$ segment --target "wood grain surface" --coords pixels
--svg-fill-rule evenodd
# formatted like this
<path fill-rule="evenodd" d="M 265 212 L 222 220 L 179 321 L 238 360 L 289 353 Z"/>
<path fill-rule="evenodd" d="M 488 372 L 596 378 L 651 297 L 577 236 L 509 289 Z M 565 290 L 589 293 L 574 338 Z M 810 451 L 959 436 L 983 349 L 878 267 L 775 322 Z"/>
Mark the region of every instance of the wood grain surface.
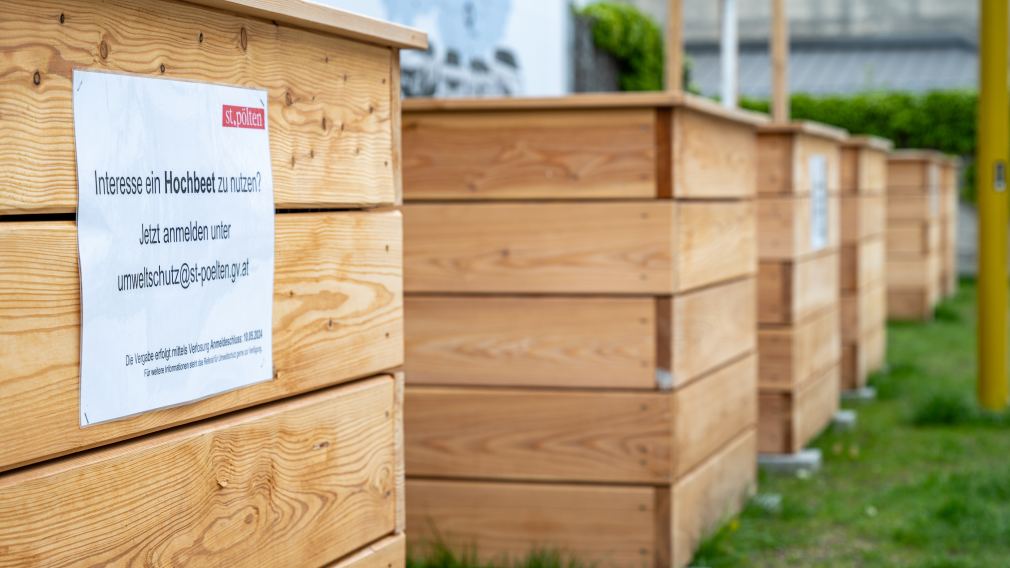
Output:
<path fill-rule="evenodd" d="M 888 255 L 906 257 L 923 256 L 938 251 L 942 234 L 941 224 L 935 221 L 925 221 L 921 220 L 913 221 L 902 220 L 889 222 L 886 241 Z"/>
<path fill-rule="evenodd" d="M 840 382 L 842 391 L 847 391 L 856 389 L 866 386 L 870 373 L 880 369 L 884 362 L 886 346 L 886 328 L 881 325 L 875 329 L 865 334 L 854 341 L 843 344 L 841 372 Z"/>
<path fill-rule="evenodd" d="M 676 388 L 752 350 L 756 345 L 756 286 L 754 278 L 745 278 L 691 293 L 674 296 L 672 301 L 659 301 L 659 363 L 661 368 L 672 371 L 672 387 Z"/>
<path fill-rule="evenodd" d="M 760 260 L 793 260 L 814 254 L 819 251 L 836 249 L 840 242 L 840 199 L 835 196 L 828 197 L 827 214 L 827 239 L 823 246 L 814 249 L 812 234 L 812 202 L 808 194 L 803 196 L 764 196 L 756 200 L 759 256 Z"/>
<path fill-rule="evenodd" d="M 801 321 L 812 314 L 827 307 L 837 304 L 839 292 L 839 256 L 837 251 L 828 251 L 797 261 L 760 261 L 759 266 L 758 289 L 758 320 L 760 324 L 791 324 Z"/>
<path fill-rule="evenodd" d="M 330 568 L 397 568 L 405 566 L 407 553 L 406 544 L 407 540 L 405 534 L 401 532 L 382 539 L 369 545 L 341 560 L 327 566 Z"/>
<path fill-rule="evenodd" d="M 0 476 L 0 565 L 174 565 L 267 566 L 322 565 L 393 532 L 395 515 L 394 392 L 392 377 L 382 376 L 233 414 Z"/>
<path fill-rule="evenodd" d="M 559 391 L 535 389 L 502 389 L 411 386 L 407 389 L 405 423 L 407 473 L 412 477 L 636 483 L 670 483 L 673 449 L 671 398 L 668 393 L 644 393 Z"/>
<path fill-rule="evenodd" d="M 884 234 L 887 228 L 886 221 L 887 217 L 886 212 L 887 201 L 884 195 L 841 195 L 841 239 L 843 243 L 852 243 L 868 238 Z"/>
<path fill-rule="evenodd" d="M 887 307 L 888 319 L 903 321 L 924 321 L 932 319 L 934 304 L 938 295 L 934 286 L 915 288 L 893 288 L 889 286 L 887 292 Z"/>
<path fill-rule="evenodd" d="M 743 509 L 747 501 L 755 492 L 757 480 L 757 436 L 755 428 L 748 428 L 728 443 L 702 465 L 688 475 L 678 480 L 672 491 L 672 567 L 688 566 L 702 540 L 710 535 Z"/>
<path fill-rule="evenodd" d="M 575 297 L 408 296 L 406 300 L 406 368 L 410 384 L 586 388 L 655 389 L 657 361 L 657 307 L 653 298 Z"/>
<path fill-rule="evenodd" d="M 833 138 L 796 130 L 784 132 L 775 125 L 767 125 L 759 128 L 757 142 L 758 146 L 757 191 L 759 195 L 780 195 L 784 194 L 805 195 L 810 193 L 811 187 L 809 164 L 812 156 L 824 156 L 827 162 L 827 188 L 832 194 L 841 191 L 841 174 L 840 170 L 841 154 L 840 140 Z"/>
<path fill-rule="evenodd" d="M 678 479 L 697 467 L 704 461 L 719 453 L 744 431 L 756 428 L 757 420 L 757 357 L 752 353 L 718 370 L 695 381 L 683 388 L 674 391 L 674 426 L 675 474 Z"/>
<path fill-rule="evenodd" d="M 670 202 L 639 202 L 409 204 L 404 207 L 405 246 L 405 287 L 411 292 L 551 293 L 581 293 L 670 294 L 675 286 L 673 229 L 676 205 Z"/>
<path fill-rule="evenodd" d="M 763 391 L 759 393 L 759 413 L 758 448 L 761 453 L 784 454 L 799 452 L 827 425 L 838 408 L 840 388 L 840 367 L 833 367 L 820 375 L 816 375 L 793 392 Z"/>
<path fill-rule="evenodd" d="M 757 154 L 756 129 L 752 122 L 678 106 L 672 113 L 672 142 L 673 196 L 678 199 L 741 198 L 754 197 L 756 190 Z"/>
<path fill-rule="evenodd" d="M 0 222 L 0 400 L 7 411 L 0 418 L 0 470 L 129 437 L 200 418 L 375 373 L 403 364 L 401 220 L 398 212 L 345 212 L 277 215 L 275 223 L 276 243 L 273 319 L 273 344 L 274 380 L 225 393 L 201 401 L 84 428 L 79 427 L 80 288 L 75 230 L 73 222 Z"/>
<path fill-rule="evenodd" d="M 278 208 L 336 207 L 392 203 L 394 199 L 390 90 L 392 49 L 181 2 L 150 0 L 110 0 L 98 3 L 87 0 L 8 0 L 0 14 L 0 51 L 8 54 L 0 63 L 0 131 L 5 135 L 0 150 L 0 215 L 75 211 L 78 195 L 71 99 L 72 69 L 89 69 L 266 89 L 275 198 Z"/>
<path fill-rule="evenodd" d="M 893 256 L 887 260 L 887 279 L 888 287 L 894 289 L 915 289 L 919 288 L 933 290 L 937 288 L 939 280 L 938 276 L 940 272 L 940 258 L 938 253 L 931 253 L 924 256 Z"/>
<path fill-rule="evenodd" d="M 617 486 L 574 484 L 503 483 L 497 482 L 411 479 L 408 483 L 408 543 L 411 550 L 422 550 L 440 538 L 459 552 L 474 551 L 483 562 L 520 558 L 536 549 L 563 550 L 598 568 L 616 568 L 669 565 L 655 563 L 654 558 L 665 554 L 668 559 L 669 536 L 656 529 L 669 524 L 659 522 L 670 515 L 668 501 L 659 498 L 662 490 L 646 486 Z"/>
<path fill-rule="evenodd" d="M 757 223 L 754 203 L 750 200 L 686 201 L 677 202 L 673 241 L 676 247 L 674 256 L 676 291 L 682 292 L 744 276 L 755 275 L 757 270 Z"/>
<path fill-rule="evenodd" d="M 887 173 L 888 185 L 888 194 L 904 194 L 927 193 L 938 191 L 941 178 L 939 158 L 913 159 L 896 159 L 892 156 L 889 160 Z"/>
<path fill-rule="evenodd" d="M 533 199 L 648 198 L 657 196 L 656 112 L 651 109 L 567 110 L 406 112 L 403 117 L 403 138 L 405 197 L 407 201 L 441 199 Z"/>
<path fill-rule="evenodd" d="M 874 284 L 852 293 L 843 294 L 841 298 L 841 319 L 842 341 L 846 343 L 856 341 L 861 337 L 885 325 L 886 319 L 886 283 L 881 280 Z"/>
<path fill-rule="evenodd" d="M 753 273 L 755 260 L 753 205 L 745 201 L 689 202 L 655 201 L 631 202 L 590 202 L 409 204 L 404 207 L 406 288 L 409 292 L 450 293 L 670 294 Z"/>
<path fill-rule="evenodd" d="M 855 292 L 885 280 L 886 260 L 892 251 L 885 250 L 885 240 L 882 235 L 874 236 L 855 243 L 843 245 L 840 252 L 840 280 L 841 290 L 845 292 Z"/>
<path fill-rule="evenodd" d="M 938 219 L 939 213 L 938 200 L 928 195 L 894 195 L 889 193 L 887 197 L 887 205 L 886 205 L 888 224 L 892 221 L 898 221 L 905 220 L 918 221 Z"/>
<path fill-rule="evenodd" d="M 318 4 L 303 0 L 190 0 L 192 3 L 254 16 L 273 21 L 286 23 L 325 33 L 343 36 L 366 42 L 403 48 L 424 49 L 428 47 L 426 34 L 422 31 Z"/>
<path fill-rule="evenodd" d="M 881 194 L 885 192 L 887 187 L 887 152 L 882 150 L 861 145 L 844 144 L 841 151 L 841 192 L 848 195 L 863 194 Z"/>
<path fill-rule="evenodd" d="M 812 376 L 839 363 L 841 344 L 840 314 L 838 308 L 827 308 L 797 324 L 781 326 L 764 326 L 758 331 L 759 385 L 764 390 L 778 390 L 789 391 L 809 380 Z"/>

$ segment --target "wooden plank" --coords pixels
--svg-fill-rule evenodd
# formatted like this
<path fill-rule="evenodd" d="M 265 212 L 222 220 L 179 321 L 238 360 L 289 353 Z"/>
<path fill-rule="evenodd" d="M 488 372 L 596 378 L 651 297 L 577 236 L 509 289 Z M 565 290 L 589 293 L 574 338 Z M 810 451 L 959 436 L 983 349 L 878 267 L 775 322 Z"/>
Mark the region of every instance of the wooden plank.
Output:
<path fill-rule="evenodd" d="M 441 199 L 525 199 L 644 198 L 657 197 L 656 111 L 648 108 L 627 109 L 520 110 L 514 111 L 407 111 L 403 118 L 403 136 L 405 197 L 407 201 Z"/>
<path fill-rule="evenodd" d="M 888 194 L 927 194 L 939 191 L 940 177 L 939 163 L 931 159 L 913 160 L 891 158 L 888 162 L 887 176 L 888 180 Z"/>
<path fill-rule="evenodd" d="M 886 217 L 886 198 L 882 195 L 843 195 L 841 199 L 841 239 L 843 243 L 851 243 L 884 234 L 887 228 Z"/>
<path fill-rule="evenodd" d="M 935 253 L 924 256 L 911 257 L 892 257 L 888 259 L 887 268 L 887 282 L 890 289 L 919 289 L 930 290 L 935 289 L 938 279 L 939 256 Z"/>
<path fill-rule="evenodd" d="M 673 536 L 673 567 L 683 567 L 689 564 L 702 539 L 710 535 L 732 517 L 740 512 L 757 487 L 757 437 L 755 429 L 749 428 L 725 446 L 695 471 L 677 481 L 672 494 Z"/>
<path fill-rule="evenodd" d="M 829 308 L 795 325 L 781 326 L 763 326 L 758 330 L 759 384 L 762 390 L 792 390 L 816 374 L 839 363 L 841 345 L 839 319 L 839 309 Z"/>
<path fill-rule="evenodd" d="M 670 542 L 657 529 L 657 517 L 663 512 L 655 497 L 660 490 L 645 486 L 615 486 L 457 481 L 410 479 L 408 483 L 408 545 L 411 550 L 422 551 L 438 539 L 460 552 L 476 551 L 480 562 L 515 560 L 536 549 L 562 550 L 588 564 L 603 567 L 653 566 L 653 558 L 657 557 L 657 542 Z"/>
<path fill-rule="evenodd" d="M 863 335 L 856 340 L 843 345 L 843 352 L 841 372 L 841 387 L 843 391 L 858 389 L 866 385 L 869 374 L 882 367 L 884 360 L 886 345 L 886 330 L 882 323 L 876 328 Z"/>
<path fill-rule="evenodd" d="M 660 367 L 671 372 L 671 387 L 676 388 L 754 349 L 756 345 L 755 282 L 752 277 L 674 297 L 671 303 L 659 303 L 661 329 L 670 330 L 668 335 L 661 332 L 658 340 L 661 347 L 659 358 Z M 670 345 L 669 351 L 662 349 L 663 345 Z"/>
<path fill-rule="evenodd" d="M 674 280 L 677 293 L 744 276 L 755 275 L 757 270 L 756 220 L 754 203 L 750 200 L 730 201 L 681 201 L 676 204 L 673 242 L 675 246 L 674 259 Z"/>
<path fill-rule="evenodd" d="M 823 246 L 815 249 L 812 234 L 812 204 L 809 195 L 803 196 L 785 196 L 763 197 L 756 200 L 757 205 L 759 253 L 760 260 L 778 259 L 791 260 L 810 255 L 822 250 L 837 248 L 840 242 L 840 201 L 838 197 L 829 197 L 827 210 L 828 226 L 827 243 Z"/>
<path fill-rule="evenodd" d="M 553 293 L 609 293 L 668 294 L 674 290 L 674 243 L 672 238 L 676 206 L 671 202 L 635 202 L 410 204 L 404 206 L 405 246 L 405 287 L 411 292 Z"/>
<path fill-rule="evenodd" d="M 340 557 L 392 532 L 395 518 L 393 423 L 394 390 L 392 377 L 384 376 L 257 408 L 0 476 L 0 543 L 6 564 L 69 564 L 77 562 L 166 565 L 198 563 L 227 566 L 270 566 L 319 565 Z"/>
<path fill-rule="evenodd" d="M 796 440 L 799 445 L 797 450 L 807 445 L 830 424 L 832 418 L 839 408 L 840 390 L 840 366 L 835 366 L 822 373 L 809 383 L 801 388 L 797 395 Z"/>
<path fill-rule="evenodd" d="M 894 256 L 923 256 L 935 250 L 932 246 L 938 232 L 938 224 L 926 221 L 894 221 L 889 224 L 887 234 L 887 254 Z"/>
<path fill-rule="evenodd" d="M 393 171 L 393 181 L 394 205 L 403 206 L 403 182 L 402 167 L 403 161 L 402 138 L 402 99 L 401 76 L 400 54 L 399 50 L 391 49 L 390 90 L 391 112 L 390 128 L 391 134 L 391 159 Z"/>
<path fill-rule="evenodd" d="M 867 353 L 865 358 L 868 371 L 874 372 L 884 367 L 886 361 L 887 341 L 887 329 L 884 324 L 876 330 L 872 332 L 863 338 L 863 344 Z"/>
<path fill-rule="evenodd" d="M 757 189 L 758 195 L 772 195 L 793 193 L 794 187 L 793 169 L 791 165 L 794 158 L 794 140 L 792 136 L 786 133 L 774 133 L 764 132 L 759 135 L 757 142 L 758 165 L 757 170 Z"/>
<path fill-rule="evenodd" d="M 846 195 L 867 194 L 881 194 L 885 192 L 887 187 L 887 151 L 862 144 L 845 143 L 842 148 L 841 165 L 841 192 Z"/>
<path fill-rule="evenodd" d="M 408 292 L 549 293 L 671 294 L 754 273 L 755 259 L 753 205 L 746 201 L 681 202 L 644 201 L 634 202 L 409 204 L 404 207 L 406 239 L 405 265 Z"/>
<path fill-rule="evenodd" d="M 426 34 L 420 30 L 375 19 L 303 0 L 189 0 L 190 2 L 224 10 L 250 15 L 275 22 L 279 22 L 325 33 L 337 35 L 375 44 L 401 48 L 426 49 L 428 45 Z"/>
<path fill-rule="evenodd" d="M 757 190 L 759 195 L 805 195 L 810 193 L 811 187 L 809 166 L 811 157 L 817 155 L 823 156 L 827 161 L 828 189 L 832 194 L 841 190 L 840 163 L 841 158 L 840 139 L 832 132 L 822 133 L 813 128 L 808 129 L 802 124 L 772 125 L 763 126 L 758 129 L 758 185 Z"/>
<path fill-rule="evenodd" d="M 398 212 L 344 212 L 278 215 L 275 222 L 276 242 L 273 319 L 273 347 L 275 379 L 188 404 L 81 429 L 79 424 L 80 289 L 75 228 L 72 222 L 0 222 L 0 403 L 7 411 L 0 418 L 0 470 L 71 452 L 382 371 L 402 364 L 403 319 L 402 312 L 401 218 Z"/>
<path fill-rule="evenodd" d="M 840 268 L 840 275 L 841 291 L 846 292 L 854 292 L 885 281 L 886 262 L 885 239 L 879 236 L 872 238 L 866 239 L 857 243 L 844 245 L 841 249 Z"/>
<path fill-rule="evenodd" d="M 787 123 L 790 119 L 789 58 L 790 43 L 789 36 L 789 22 L 786 10 L 785 0 L 773 0 L 771 8 L 772 16 L 770 44 L 772 73 L 772 105 L 771 113 L 776 123 Z"/>
<path fill-rule="evenodd" d="M 652 389 L 656 388 L 657 340 L 656 301 L 650 298 L 578 297 L 458 297 L 411 296 L 406 299 L 406 367 L 411 385 L 451 385 Z"/>
<path fill-rule="evenodd" d="M 670 481 L 672 464 L 671 397 L 665 393 L 590 392 L 410 386 L 406 394 L 406 466 L 410 476 L 508 480 L 535 480 L 628 483 L 666 483 Z"/>
<path fill-rule="evenodd" d="M 905 220 L 918 221 L 938 219 L 938 212 L 937 200 L 927 195 L 896 195 L 888 194 L 886 207 L 888 222 Z"/>
<path fill-rule="evenodd" d="M 837 251 L 828 251 L 797 261 L 760 261 L 759 266 L 758 289 L 758 320 L 760 324 L 789 324 L 801 321 L 812 314 L 837 303 L 839 291 L 839 256 Z"/>
<path fill-rule="evenodd" d="M 678 479 L 697 467 L 704 461 L 716 455 L 742 432 L 755 428 L 757 423 L 757 357 L 752 353 L 674 392 L 673 434 L 676 454 L 675 465 L 675 474 Z"/>
<path fill-rule="evenodd" d="M 915 289 L 899 289 L 888 287 L 887 294 L 887 309 L 888 319 L 915 321 L 930 320 L 933 316 L 933 294 L 930 289 L 923 288 Z"/>
<path fill-rule="evenodd" d="M 268 91 L 267 102 L 275 199 L 278 208 L 310 208 L 386 204 L 394 201 L 394 177 L 391 146 L 390 49 L 189 4 L 151 0 L 111 0 L 100 3 L 83 0 L 10 0 L 4 4 L 0 36 L 0 51 L 11 53 L 0 65 L 0 129 L 5 135 L 0 150 L 0 215 L 35 213 L 71 213 L 76 210 L 77 188 L 71 96 L 72 69 L 88 69 L 261 88 Z"/>
<path fill-rule="evenodd" d="M 837 410 L 840 388 L 839 367 L 836 366 L 813 377 L 804 384 L 795 392 L 763 391 L 759 393 L 759 413 L 758 448 L 761 453 L 795 453 L 807 445 L 828 423 Z"/>
<path fill-rule="evenodd" d="M 395 532 L 402 533 L 405 529 L 406 520 L 405 481 L 406 475 L 405 466 L 404 404 L 405 396 L 405 381 L 403 371 L 393 373 L 395 382 L 394 405 L 394 446 L 396 466 L 394 473 L 395 483 L 394 491 L 396 498 Z"/>
<path fill-rule="evenodd" d="M 673 110 L 673 195 L 677 198 L 743 198 L 755 196 L 756 190 L 757 155 L 756 130 L 752 123 L 740 120 L 733 116 L 717 115 L 685 107 L 679 107 Z"/>
<path fill-rule="evenodd" d="M 406 566 L 406 536 L 402 532 L 384 538 L 367 546 L 361 550 L 335 563 L 328 565 L 329 568 L 389 568 Z"/>
<path fill-rule="evenodd" d="M 886 320 L 886 285 L 882 280 L 857 292 L 844 294 L 841 299 L 841 319 L 842 341 L 847 342 L 857 341 L 862 336 L 882 326 Z"/>

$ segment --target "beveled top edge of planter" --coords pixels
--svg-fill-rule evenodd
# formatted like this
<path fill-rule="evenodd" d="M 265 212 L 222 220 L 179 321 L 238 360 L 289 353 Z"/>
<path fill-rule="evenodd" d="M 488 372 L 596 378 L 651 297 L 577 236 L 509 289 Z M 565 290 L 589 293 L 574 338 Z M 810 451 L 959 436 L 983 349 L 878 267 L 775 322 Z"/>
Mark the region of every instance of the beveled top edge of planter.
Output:
<path fill-rule="evenodd" d="M 948 160 L 948 157 L 940 151 L 931 149 L 911 149 L 904 148 L 893 150 L 888 157 L 888 161 L 925 161 L 944 162 Z"/>
<path fill-rule="evenodd" d="M 804 134 L 828 139 L 838 142 L 844 142 L 850 137 L 846 130 L 825 124 L 811 121 L 800 120 L 783 123 L 769 123 L 760 127 L 758 132 L 765 133 Z"/>
<path fill-rule="evenodd" d="M 739 109 L 728 109 L 715 102 L 700 96 L 657 91 L 646 92 L 580 93 L 550 97 L 504 97 L 498 96 L 484 97 L 442 98 L 418 97 L 403 99 L 402 108 L 404 112 L 437 111 L 466 111 L 545 110 L 643 108 L 656 107 L 665 108 L 682 107 L 757 126 L 766 124 L 769 120 L 765 114 Z"/>
<path fill-rule="evenodd" d="M 191 3 L 280 22 L 299 27 L 379 45 L 397 48 L 424 49 L 428 48 L 428 38 L 425 32 L 409 27 L 391 23 L 331 7 L 304 0 L 186 0 Z"/>
<path fill-rule="evenodd" d="M 868 135 L 851 136 L 842 144 L 847 147 L 863 147 L 886 152 L 892 151 L 893 147 L 893 142 L 888 139 L 880 137 Z"/>

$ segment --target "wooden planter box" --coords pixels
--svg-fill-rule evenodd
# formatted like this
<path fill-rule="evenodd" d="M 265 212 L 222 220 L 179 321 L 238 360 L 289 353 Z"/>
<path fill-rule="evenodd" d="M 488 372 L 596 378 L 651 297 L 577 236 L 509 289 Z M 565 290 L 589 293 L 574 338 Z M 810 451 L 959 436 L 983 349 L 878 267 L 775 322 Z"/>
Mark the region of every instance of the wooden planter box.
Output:
<path fill-rule="evenodd" d="M 858 257 L 852 257 L 853 266 L 840 266 L 839 246 L 843 235 L 871 233 L 878 221 L 869 216 L 861 223 L 841 223 L 842 206 L 872 208 L 872 199 L 860 204 L 842 200 L 842 143 L 846 138 L 845 132 L 817 124 L 799 122 L 781 125 L 765 125 L 758 129 L 758 165 L 759 317 L 759 450 L 763 453 L 794 453 L 801 449 L 828 424 L 838 406 L 841 355 L 840 270 L 844 278 L 872 279 L 872 267 L 862 265 Z M 872 178 L 872 168 L 859 175 Z"/>
<path fill-rule="evenodd" d="M 740 508 L 754 484 L 757 434 L 756 357 L 755 128 L 763 119 L 693 98 L 632 94 L 525 100 L 406 101 L 404 119 L 405 271 L 407 327 L 407 459 L 410 539 L 422 547 L 437 534 L 454 546 L 474 547 L 481 557 L 517 556 L 539 547 L 559 548 L 602 566 L 686 566 L 701 538 Z"/>
<path fill-rule="evenodd" d="M 946 156 L 941 166 L 941 176 L 940 189 L 941 193 L 940 214 L 940 244 L 941 258 L 940 293 L 942 297 L 948 297 L 956 294 L 958 281 L 958 214 L 959 194 L 960 160 L 951 156 Z"/>
<path fill-rule="evenodd" d="M 841 390 L 856 390 L 866 385 L 869 374 L 881 367 L 886 346 L 886 257 L 892 251 L 886 230 L 887 155 L 891 148 L 890 141 L 871 137 L 851 137 L 843 144 L 841 166 L 842 170 L 841 251 L 840 285 L 842 354 L 841 377 Z"/>
<path fill-rule="evenodd" d="M 943 240 L 941 217 L 943 204 L 941 168 L 945 161 L 941 153 L 925 150 L 896 150 L 888 158 L 887 219 L 887 312 L 889 318 L 910 320 L 931 318 L 935 306 L 941 294 L 941 278 L 943 274 L 943 257 L 941 247 Z"/>
<path fill-rule="evenodd" d="M 147 564 L 290 565 L 341 563 L 351 567 L 376 556 L 403 563 L 402 380 L 387 372 L 403 362 L 402 217 L 396 210 L 367 210 L 397 203 L 399 182 L 399 48 L 425 46 L 424 34 L 298 1 L 263 9 L 260 2 L 236 0 L 13 1 L 0 6 L 3 87 L 0 101 L 0 289 L 9 292 L 0 301 L 0 407 L 0 431 L 0 551 L 13 564 L 88 561 Z M 75 220 L 77 188 L 71 94 L 73 68 L 266 88 L 276 214 L 273 322 L 273 380 L 185 404 L 83 428 L 79 427 L 80 285 Z"/>

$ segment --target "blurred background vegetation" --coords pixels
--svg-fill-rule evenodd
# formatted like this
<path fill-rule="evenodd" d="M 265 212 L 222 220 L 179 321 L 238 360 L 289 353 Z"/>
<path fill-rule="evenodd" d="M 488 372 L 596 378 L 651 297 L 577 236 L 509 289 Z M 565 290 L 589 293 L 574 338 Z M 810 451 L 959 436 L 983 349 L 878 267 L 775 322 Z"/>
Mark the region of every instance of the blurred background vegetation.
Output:
<path fill-rule="evenodd" d="M 965 159 L 961 183 L 963 200 L 973 201 L 975 192 L 973 159 L 975 154 L 977 93 L 969 90 L 937 91 L 920 94 L 901 92 L 869 92 L 852 95 L 815 96 L 799 93 L 792 95 L 792 119 L 811 120 L 843 128 L 854 134 L 869 134 L 893 140 L 895 148 L 933 149 Z M 578 16 L 591 19 L 594 46 L 616 58 L 620 72 L 620 89 L 626 91 L 654 91 L 663 89 L 663 41 L 661 27 L 648 16 L 629 4 L 610 2 L 597 2 L 578 9 Z M 746 99 L 740 100 L 743 108 L 763 112 L 768 112 L 768 100 Z M 690 86 L 690 63 L 685 64 L 685 84 Z"/>

